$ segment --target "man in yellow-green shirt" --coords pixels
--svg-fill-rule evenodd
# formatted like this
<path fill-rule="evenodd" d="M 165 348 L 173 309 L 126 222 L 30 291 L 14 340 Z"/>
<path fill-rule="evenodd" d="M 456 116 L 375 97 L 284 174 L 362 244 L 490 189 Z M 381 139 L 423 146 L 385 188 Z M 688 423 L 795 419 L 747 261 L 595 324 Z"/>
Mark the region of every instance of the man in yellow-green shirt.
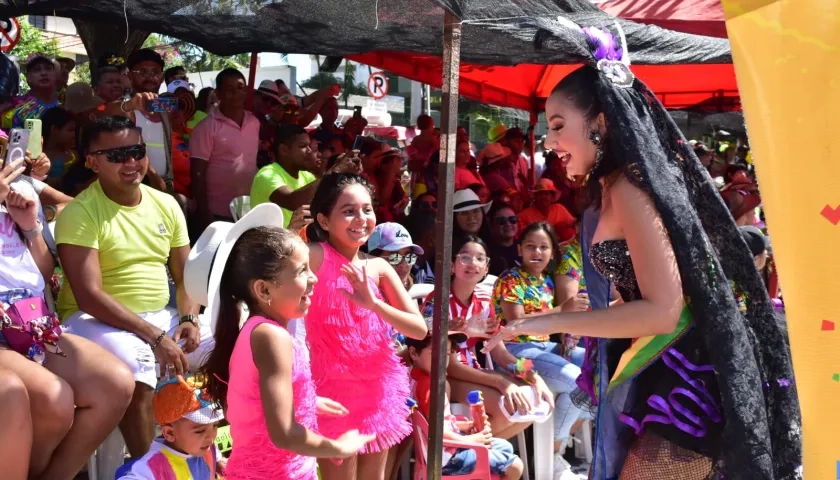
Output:
<path fill-rule="evenodd" d="M 296 231 L 312 221 L 309 211 L 309 206 L 319 183 L 319 179 L 325 169 L 312 149 L 310 137 L 303 128 L 296 124 L 284 124 L 278 127 L 275 137 L 275 161 L 259 170 L 253 181 L 250 196 L 251 208 L 262 203 L 273 202 L 282 208 L 286 227 Z M 353 162 L 353 156 L 349 155 L 340 159 L 327 173 L 340 172 L 361 173 L 360 164 Z"/>
<path fill-rule="evenodd" d="M 130 453 L 134 458 L 145 454 L 155 436 L 151 400 L 157 380 L 155 363 L 159 363 L 161 373 L 180 374 L 199 365 L 214 346 L 208 320 L 199 317 L 199 305 L 189 298 L 183 284 L 184 267 L 190 248 L 185 219 L 174 197 L 140 184 L 149 169 L 149 161 L 140 131 L 130 119 L 123 117 L 101 117 L 86 128 L 82 142 L 86 157 L 99 179 L 66 206 L 56 225 L 56 242 L 66 281 L 59 294 L 58 311 L 64 324 L 69 330 L 98 344 L 118 357 L 132 370 L 136 382 L 134 397 L 120 425 Z M 170 299 L 168 270 L 176 286 L 177 310 L 166 307 Z"/>

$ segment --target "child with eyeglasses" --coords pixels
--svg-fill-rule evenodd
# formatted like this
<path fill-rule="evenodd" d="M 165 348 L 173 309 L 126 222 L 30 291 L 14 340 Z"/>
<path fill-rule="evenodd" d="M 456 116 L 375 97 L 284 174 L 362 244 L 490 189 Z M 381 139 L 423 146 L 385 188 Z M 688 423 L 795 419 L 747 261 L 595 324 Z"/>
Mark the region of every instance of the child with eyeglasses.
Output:
<path fill-rule="evenodd" d="M 398 223 L 388 222 L 376 225 L 367 243 L 368 251 L 370 255 L 384 258 L 394 269 L 408 292 L 414 284 L 411 274 L 411 270 L 420 255 L 424 253 L 423 249 L 412 242 L 412 238 L 407 229 Z"/>
<path fill-rule="evenodd" d="M 525 414 L 532 409 L 527 390 L 534 389 L 534 398 L 553 404 L 554 396 L 539 376 L 532 376 L 522 379 L 510 372 L 486 370 L 479 364 L 476 353 L 476 344 L 496 331 L 499 324 L 492 304 L 490 286 L 480 285 L 487 275 L 490 262 L 485 242 L 476 236 L 465 235 L 454 239 L 452 260 L 452 278 L 448 302 L 450 317 L 448 332 L 464 333 L 449 338 L 464 337 L 457 340 L 446 371 L 447 380 L 451 387 L 451 397 L 453 401 L 466 404 L 468 392 L 476 390 L 482 391 L 485 405 L 494 436 L 500 438 L 510 438 L 527 428 L 531 423 L 515 423 L 508 420 L 501 410 L 500 398 L 504 398 L 504 403 L 509 415 L 519 412 Z M 504 344 L 500 344 L 488 353 L 495 363 L 502 366 L 516 365 L 518 359 L 508 352 Z M 425 298 L 421 311 L 431 330 L 435 303 L 434 291 Z"/>

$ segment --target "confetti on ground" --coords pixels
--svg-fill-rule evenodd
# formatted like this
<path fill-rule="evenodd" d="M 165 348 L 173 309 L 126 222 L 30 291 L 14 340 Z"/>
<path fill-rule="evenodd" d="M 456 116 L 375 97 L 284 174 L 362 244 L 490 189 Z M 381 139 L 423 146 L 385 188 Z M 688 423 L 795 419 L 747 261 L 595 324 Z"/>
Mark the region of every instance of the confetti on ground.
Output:
<path fill-rule="evenodd" d="M 821 330 L 824 331 L 834 331 L 835 329 L 835 323 L 832 321 L 827 320 L 823 320 L 822 323 Z"/>
<path fill-rule="evenodd" d="M 837 382 L 840 382 L 840 373 L 835 373 L 834 375 L 833 373 L 832 379 Z"/>
<path fill-rule="evenodd" d="M 840 205 L 836 208 L 832 208 L 830 205 L 826 205 L 821 212 L 821 215 L 833 224 L 836 225 L 840 222 Z"/>

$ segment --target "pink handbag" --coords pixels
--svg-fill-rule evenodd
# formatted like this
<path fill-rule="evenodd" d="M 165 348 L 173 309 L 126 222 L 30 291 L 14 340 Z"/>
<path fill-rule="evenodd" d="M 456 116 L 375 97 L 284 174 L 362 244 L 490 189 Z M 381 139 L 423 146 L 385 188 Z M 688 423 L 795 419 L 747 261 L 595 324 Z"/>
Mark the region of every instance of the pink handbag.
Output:
<path fill-rule="evenodd" d="M 0 324 L 0 331 L 8 344 L 12 349 L 32 360 L 43 365 L 46 359 L 46 352 L 57 354 L 64 356 L 58 346 L 58 341 L 62 332 L 61 327 L 56 314 L 50 311 L 45 299 L 41 297 L 33 297 L 16 301 L 7 308 Z"/>

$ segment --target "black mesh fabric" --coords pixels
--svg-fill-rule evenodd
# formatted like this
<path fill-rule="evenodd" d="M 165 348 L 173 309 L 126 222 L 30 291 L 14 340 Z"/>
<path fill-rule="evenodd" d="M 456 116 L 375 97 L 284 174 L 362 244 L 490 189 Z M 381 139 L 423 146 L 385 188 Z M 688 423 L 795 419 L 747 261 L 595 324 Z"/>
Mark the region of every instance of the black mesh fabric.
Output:
<path fill-rule="evenodd" d="M 258 51 L 341 56 L 383 50 L 412 52 L 441 56 L 443 49 L 442 43 L 444 8 L 450 9 L 463 20 L 461 59 L 465 62 L 499 65 L 513 65 L 521 63 L 552 64 L 577 63 L 580 58 L 574 44 L 555 41 L 554 48 L 537 53 L 531 44 L 536 30 L 527 19 L 533 17 L 549 19 L 562 15 L 583 26 L 609 24 L 613 19 L 586 0 L 0 0 L 0 15 L 15 16 L 32 14 L 53 15 L 113 24 L 128 22 L 130 28 L 165 34 L 196 44 L 216 54 L 225 55 Z M 731 63 L 728 40 L 679 33 L 621 20 L 636 64 L 670 64 Z"/>
<path fill-rule="evenodd" d="M 674 250 L 683 284 L 683 291 L 715 372 L 724 413 L 724 425 L 716 471 L 725 478 L 743 480 L 790 480 L 802 478 L 801 418 L 787 336 L 783 326 L 778 323 L 764 284 L 743 239 L 712 181 L 672 119 L 653 93 L 637 79 L 630 88 L 620 88 L 603 74 L 598 74 L 596 88 L 607 125 L 605 154 L 614 155 L 628 180 L 651 196 L 667 231 Z M 581 63 L 595 64 L 584 33 L 540 18 L 534 22 L 541 29 L 536 38 L 537 51 L 575 44 L 567 51 L 579 53 Z M 731 283 L 746 302 L 746 311 L 742 313 Z M 591 183 L 610 172 L 601 172 L 597 166 L 590 176 Z"/>

